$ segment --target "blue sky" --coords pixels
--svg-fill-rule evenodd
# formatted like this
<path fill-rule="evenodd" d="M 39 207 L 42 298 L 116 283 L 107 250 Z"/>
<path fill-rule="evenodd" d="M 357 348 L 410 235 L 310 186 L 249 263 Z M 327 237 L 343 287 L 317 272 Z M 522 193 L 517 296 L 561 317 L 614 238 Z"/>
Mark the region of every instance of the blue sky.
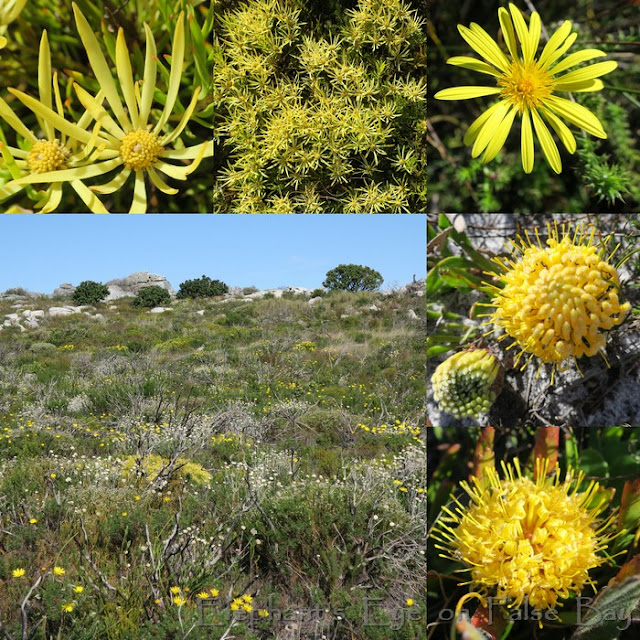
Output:
<path fill-rule="evenodd" d="M 176 289 L 182 281 L 204 275 L 222 280 L 231 286 L 255 286 L 262 289 L 289 285 L 313 288 L 320 286 L 327 271 L 341 263 L 363 264 L 378 270 L 384 278 L 383 288 L 409 283 L 414 273 L 419 279 L 425 276 L 426 218 L 422 215 L 190 215 L 104 216 L 50 214 L 46 215 L 0 215 L 0 291 L 20 286 L 32 291 L 49 293 L 62 282 L 78 283 L 83 280 L 108 281 L 140 270 L 165 275 Z"/>

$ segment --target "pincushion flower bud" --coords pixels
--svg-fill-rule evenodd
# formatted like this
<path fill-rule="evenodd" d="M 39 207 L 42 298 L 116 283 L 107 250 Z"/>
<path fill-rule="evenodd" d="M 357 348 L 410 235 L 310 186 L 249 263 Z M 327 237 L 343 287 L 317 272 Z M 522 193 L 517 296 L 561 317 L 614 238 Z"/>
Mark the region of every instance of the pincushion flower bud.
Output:
<path fill-rule="evenodd" d="M 487 412 L 501 390 L 503 379 L 503 372 L 501 364 L 495 356 L 485 349 L 475 349 L 454 354 L 437 367 L 431 379 L 434 391 L 434 397 L 441 409 L 456 417 L 476 417 L 480 414 Z"/>
<path fill-rule="evenodd" d="M 495 259 L 505 271 L 502 277 L 505 285 L 502 289 L 497 288 L 493 303 L 495 310 L 490 316 L 493 323 L 506 332 L 498 340 L 511 336 L 522 350 L 516 358 L 516 364 L 525 352 L 531 354 L 521 369 L 536 355 L 542 362 L 552 364 L 552 385 L 556 365 L 560 371 L 566 370 L 571 359 L 575 360 L 582 356 L 604 355 L 607 331 L 623 322 L 630 309 L 629 302 L 621 303 L 619 294 L 620 282 L 616 269 L 608 262 L 615 250 L 607 257 L 593 243 L 595 228 L 587 237 L 580 225 L 571 236 L 570 229 L 563 224 L 559 233 L 557 226 L 548 227 L 549 236 L 546 247 L 542 246 L 536 229 L 537 244 L 532 243 L 526 230 L 525 239 L 518 237 L 519 245 L 513 243 L 512 260 Z"/>

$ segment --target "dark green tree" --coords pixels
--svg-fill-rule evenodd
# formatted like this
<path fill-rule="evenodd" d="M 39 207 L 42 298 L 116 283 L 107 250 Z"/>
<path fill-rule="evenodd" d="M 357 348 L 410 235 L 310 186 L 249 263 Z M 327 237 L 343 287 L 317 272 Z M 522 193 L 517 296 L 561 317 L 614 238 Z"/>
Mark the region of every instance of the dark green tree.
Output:
<path fill-rule="evenodd" d="M 383 278 L 381 274 L 375 270 L 365 266 L 353 264 L 342 264 L 327 272 L 323 286 L 330 290 L 363 291 L 373 291 L 378 289 L 383 282 Z"/>
<path fill-rule="evenodd" d="M 77 286 L 72 295 L 72 298 L 75 304 L 80 305 L 94 304 L 103 300 L 109 295 L 109 290 L 106 285 L 93 281 L 83 281 Z"/>
<path fill-rule="evenodd" d="M 171 299 L 169 292 L 165 289 L 156 285 L 152 285 L 140 289 L 133 301 L 133 307 L 146 307 L 151 308 L 170 303 Z"/>
<path fill-rule="evenodd" d="M 204 275 L 200 278 L 187 280 L 180 284 L 179 290 L 176 297 L 180 299 L 189 298 L 214 297 L 224 295 L 229 289 L 225 283 L 216 279 L 214 280 Z"/>

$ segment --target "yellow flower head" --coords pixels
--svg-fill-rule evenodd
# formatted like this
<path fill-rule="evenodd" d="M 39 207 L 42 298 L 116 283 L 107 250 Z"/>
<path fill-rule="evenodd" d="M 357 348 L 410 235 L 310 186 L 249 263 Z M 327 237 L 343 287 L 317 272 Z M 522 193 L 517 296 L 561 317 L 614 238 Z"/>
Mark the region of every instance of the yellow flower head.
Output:
<path fill-rule="evenodd" d="M 265 609 L 262 609 L 258 610 L 258 616 L 262 618 L 266 618 L 269 617 L 269 611 Z"/>
<path fill-rule="evenodd" d="M 534 163 L 534 130 L 546 159 L 557 174 L 562 170 L 560 154 L 549 130 L 550 125 L 571 155 L 576 151 L 576 140 L 561 118 L 599 138 L 607 138 L 602 125 L 594 114 L 579 104 L 557 95 L 557 92 L 590 92 L 602 90 L 604 86 L 599 78 L 617 68 L 617 61 L 605 61 L 565 73 L 570 67 L 607 54 L 597 49 L 585 49 L 562 58 L 578 37 L 570 21 L 566 21 L 553 33 L 537 58 L 541 31 L 541 21 L 538 13 L 533 11 L 528 27 L 522 13 L 511 3 L 508 9 L 501 7 L 498 12 L 503 35 L 509 54 L 504 53 L 488 33 L 474 22 L 468 28 L 458 24 L 458 31 L 466 41 L 485 61 L 465 56 L 454 56 L 446 62 L 495 77 L 497 86 L 465 86 L 446 89 L 436 93 L 435 98 L 443 100 L 458 100 L 497 95 L 500 99 L 472 123 L 464 138 L 465 144 L 472 145 L 472 157 L 482 155 L 482 162 L 487 163 L 495 157 L 504 144 L 516 116 L 522 119 L 521 139 L 522 163 L 525 173 L 531 173 Z"/>
<path fill-rule="evenodd" d="M 205 591 L 198 593 L 197 596 L 200 599 L 208 599 L 211 597 L 209 593 Z"/>
<path fill-rule="evenodd" d="M 66 574 L 66 570 L 63 568 L 59 566 L 54 566 L 53 571 L 54 575 L 59 576 L 63 576 Z"/>
<path fill-rule="evenodd" d="M 177 596 L 173 598 L 173 602 L 176 606 L 180 607 L 184 605 L 186 603 L 186 599 L 180 596 Z"/>
<path fill-rule="evenodd" d="M 501 390 L 503 378 L 503 371 L 500 363 L 497 358 L 485 349 L 475 349 L 454 354 L 437 367 L 431 379 L 435 399 L 441 409 L 456 417 L 476 417 L 481 413 L 487 412 Z"/>
<path fill-rule="evenodd" d="M 66 613 L 69 613 L 73 611 L 75 606 L 74 603 L 67 603 L 62 606 L 62 611 Z"/>
<path fill-rule="evenodd" d="M 604 353 L 606 338 L 606 331 L 622 323 L 630 309 L 630 302 L 621 303 L 619 299 L 620 280 L 617 271 L 608 261 L 616 251 L 606 257 L 603 249 L 593 245 L 595 229 L 587 236 L 582 226 L 578 226 L 572 236 L 570 227 L 548 227 L 547 247 L 543 247 L 536 228 L 536 243 L 531 242 L 528 233 L 518 239 L 519 245 L 513 243 L 512 260 L 494 259 L 505 272 L 502 276 L 505 286 L 501 289 L 497 288 L 493 303 L 495 310 L 491 315 L 491 321 L 506 332 L 499 339 L 510 336 L 521 349 L 516 361 L 526 352 L 530 355 L 522 370 L 535 354 L 543 363 L 552 363 L 552 385 L 556 365 L 560 371 L 566 370 L 569 360 Z"/>
<path fill-rule="evenodd" d="M 510 607 L 518 608 L 527 597 L 530 606 L 539 609 L 556 608 L 558 599 L 568 597 L 570 592 L 579 594 L 586 584 L 592 584 L 588 571 L 606 562 L 599 553 L 608 547 L 613 535 L 605 532 L 615 520 L 615 513 L 604 521 L 597 518 L 607 507 L 608 500 L 602 496 L 598 483 L 591 481 L 585 491 L 578 493 L 584 478 L 584 472 L 576 474 L 569 468 L 562 483 L 557 475 L 547 478 L 548 459 L 536 458 L 535 480 L 522 476 L 518 458 L 513 465 L 501 463 L 505 478 L 501 479 L 494 468 L 486 469 L 484 479 L 472 478 L 471 486 L 463 481 L 461 485 L 471 499 L 467 507 L 454 497 L 455 512 L 443 506 L 445 514 L 438 522 L 432 535 L 441 543 L 435 546 L 446 553 L 443 557 L 462 562 L 470 573 L 470 583 L 486 594 L 491 593 Z"/>
<path fill-rule="evenodd" d="M 218 597 L 220 592 L 219 591 L 218 589 L 213 588 L 209 590 L 212 598 Z"/>
<path fill-rule="evenodd" d="M 16 578 L 20 578 L 24 576 L 25 574 L 25 569 L 21 568 L 17 568 L 12 571 L 12 577 Z"/>

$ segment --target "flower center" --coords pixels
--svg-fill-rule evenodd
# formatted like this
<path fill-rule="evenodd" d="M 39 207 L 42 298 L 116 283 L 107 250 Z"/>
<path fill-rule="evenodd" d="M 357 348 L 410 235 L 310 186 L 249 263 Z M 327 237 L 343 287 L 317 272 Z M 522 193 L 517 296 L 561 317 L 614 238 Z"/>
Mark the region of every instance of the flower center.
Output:
<path fill-rule="evenodd" d="M 70 152 L 56 139 L 52 141 L 41 140 L 33 144 L 27 155 L 26 159 L 27 165 L 31 173 L 43 173 L 51 171 L 61 170 L 67 168 L 67 162 Z"/>
<path fill-rule="evenodd" d="M 526 108 L 535 108 L 540 106 L 546 98 L 551 95 L 553 88 L 553 81 L 547 72 L 537 67 L 534 62 L 525 64 L 517 60 L 512 63 L 508 72 L 498 80 L 498 85 L 502 88 L 501 97 L 509 101 L 522 112 Z"/>
<path fill-rule="evenodd" d="M 125 165 L 129 168 L 137 171 L 146 169 L 153 165 L 158 159 L 159 155 L 163 149 L 156 134 L 149 131 L 138 129 L 127 133 L 122 140 L 119 153 Z"/>

